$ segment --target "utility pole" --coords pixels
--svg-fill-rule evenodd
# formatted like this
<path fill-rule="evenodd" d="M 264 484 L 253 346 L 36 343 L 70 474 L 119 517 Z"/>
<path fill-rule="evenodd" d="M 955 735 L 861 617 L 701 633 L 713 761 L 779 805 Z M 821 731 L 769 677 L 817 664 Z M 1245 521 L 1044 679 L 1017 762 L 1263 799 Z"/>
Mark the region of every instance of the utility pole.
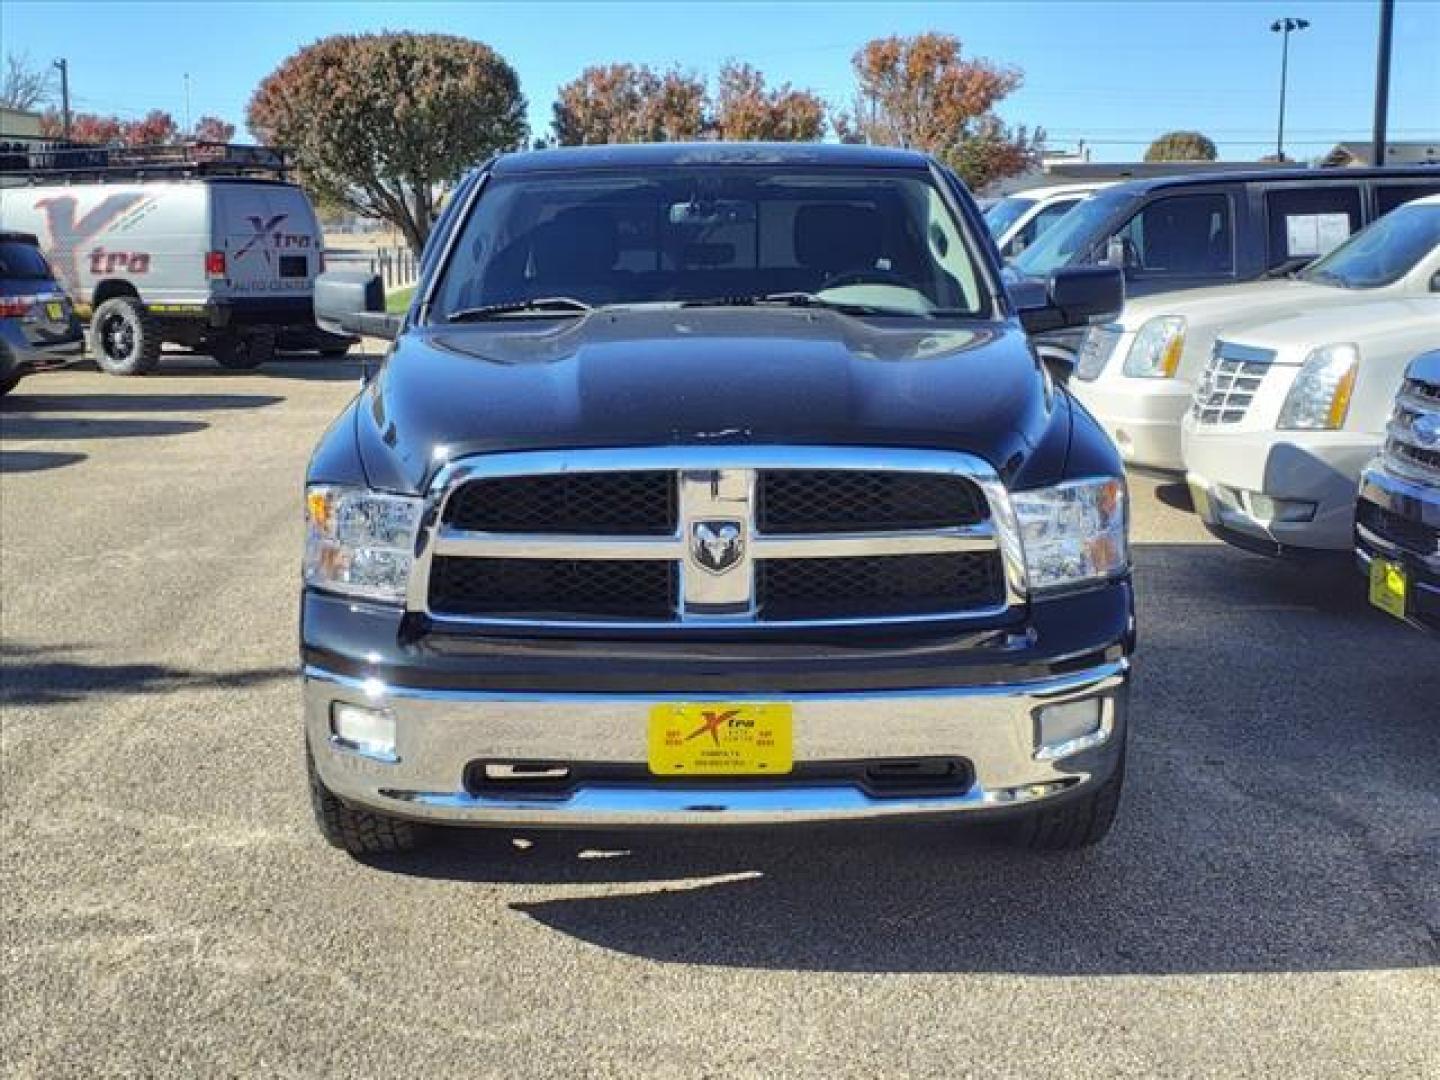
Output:
<path fill-rule="evenodd" d="M 1380 0 L 1380 21 L 1377 62 L 1377 73 L 1372 150 L 1372 165 L 1379 166 L 1386 164 L 1388 107 L 1393 28 L 1394 0 Z"/>
<path fill-rule="evenodd" d="M 62 103 L 62 129 L 64 139 L 69 140 L 71 135 L 71 114 L 69 101 L 68 78 L 68 61 L 63 58 L 53 60 L 53 65 L 60 73 Z"/>
<path fill-rule="evenodd" d="M 1285 161 L 1283 148 L 1287 82 L 1288 76 L 1288 40 L 1291 33 L 1308 28 L 1310 24 L 1307 20 L 1287 17 L 1272 22 L 1270 30 L 1282 34 L 1282 64 L 1280 88 L 1279 119 L 1277 133 L 1277 146 L 1276 153 L 1277 161 Z"/>
<path fill-rule="evenodd" d="M 185 109 L 184 110 L 184 138 L 192 138 L 191 119 L 190 96 L 190 77 L 188 72 L 185 72 L 183 76 Z"/>

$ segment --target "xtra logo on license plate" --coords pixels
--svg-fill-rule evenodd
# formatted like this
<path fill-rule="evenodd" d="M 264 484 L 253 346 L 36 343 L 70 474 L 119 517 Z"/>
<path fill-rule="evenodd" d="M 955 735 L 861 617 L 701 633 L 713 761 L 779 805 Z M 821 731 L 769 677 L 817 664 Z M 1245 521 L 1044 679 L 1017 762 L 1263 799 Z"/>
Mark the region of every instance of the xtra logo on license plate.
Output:
<path fill-rule="evenodd" d="M 650 712 L 648 735 L 648 765 L 654 775 L 680 776 L 783 775 L 792 769 L 792 706 L 788 704 L 677 703 L 654 706 Z"/>
<path fill-rule="evenodd" d="M 1405 619 L 1408 584 L 1405 569 L 1402 565 L 1380 558 L 1374 558 L 1370 564 L 1369 581 L 1369 599 L 1374 606 L 1398 618 Z"/>

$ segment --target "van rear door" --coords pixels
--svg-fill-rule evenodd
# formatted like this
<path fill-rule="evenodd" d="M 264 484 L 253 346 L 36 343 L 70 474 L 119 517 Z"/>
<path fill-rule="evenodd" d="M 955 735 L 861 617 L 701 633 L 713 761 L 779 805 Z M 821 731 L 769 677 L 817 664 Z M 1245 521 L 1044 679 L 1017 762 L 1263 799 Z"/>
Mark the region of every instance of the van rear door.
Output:
<path fill-rule="evenodd" d="M 223 278 L 211 268 L 216 299 L 245 300 L 267 300 L 310 297 L 314 279 L 320 268 L 322 240 L 318 222 L 307 198 L 297 186 L 278 183 L 238 183 L 221 181 L 211 183 L 216 250 L 223 253 Z"/>

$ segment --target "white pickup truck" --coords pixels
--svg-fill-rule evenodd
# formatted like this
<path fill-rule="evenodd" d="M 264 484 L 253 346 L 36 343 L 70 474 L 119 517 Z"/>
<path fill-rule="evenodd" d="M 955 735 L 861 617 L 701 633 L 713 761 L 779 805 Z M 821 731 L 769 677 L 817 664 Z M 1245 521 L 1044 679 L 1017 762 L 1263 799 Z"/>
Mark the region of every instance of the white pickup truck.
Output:
<path fill-rule="evenodd" d="M 1359 313 L 1343 314 L 1341 309 L 1373 304 L 1378 300 L 1434 296 L 1440 271 L 1440 196 L 1429 196 L 1404 205 L 1381 218 L 1290 279 L 1270 280 L 1155 295 L 1129 301 L 1117 322 L 1091 328 L 1081 346 L 1072 391 L 1111 434 L 1127 463 L 1165 470 L 1183 470 L 1179 427 L 1219 336 L 1232 328 L 1251 326 L 1304 311 L 1336 312 L 1342 322 L 1359 321 Z"/>

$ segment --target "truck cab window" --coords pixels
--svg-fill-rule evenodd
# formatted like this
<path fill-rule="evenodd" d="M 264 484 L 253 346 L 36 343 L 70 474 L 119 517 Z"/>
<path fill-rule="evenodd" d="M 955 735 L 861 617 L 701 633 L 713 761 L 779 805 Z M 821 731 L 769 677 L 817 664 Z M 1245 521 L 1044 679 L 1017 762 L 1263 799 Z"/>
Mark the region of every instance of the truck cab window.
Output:
<path fill-rule="evenodd" d="M 1321 256 L 1332 250 L 1362 226 L 1359 185 L 1338 185 L 1300 189 L 1277 189 L 1266 192 L 1264 199 L 1268 222 L 1267 267 L 1274 268 L 1293 261 Z"/>
<path fill-rule="evenodd" d="M 1233 226 L 1228 196 L 1217 193 L 1159 198 L 1149 203 L 1129 220 L 1114 236 L 1123 249 L 1126 268 L 1146 274 L 1185 276 L 1225 274 L 1234 270 Z"/>

